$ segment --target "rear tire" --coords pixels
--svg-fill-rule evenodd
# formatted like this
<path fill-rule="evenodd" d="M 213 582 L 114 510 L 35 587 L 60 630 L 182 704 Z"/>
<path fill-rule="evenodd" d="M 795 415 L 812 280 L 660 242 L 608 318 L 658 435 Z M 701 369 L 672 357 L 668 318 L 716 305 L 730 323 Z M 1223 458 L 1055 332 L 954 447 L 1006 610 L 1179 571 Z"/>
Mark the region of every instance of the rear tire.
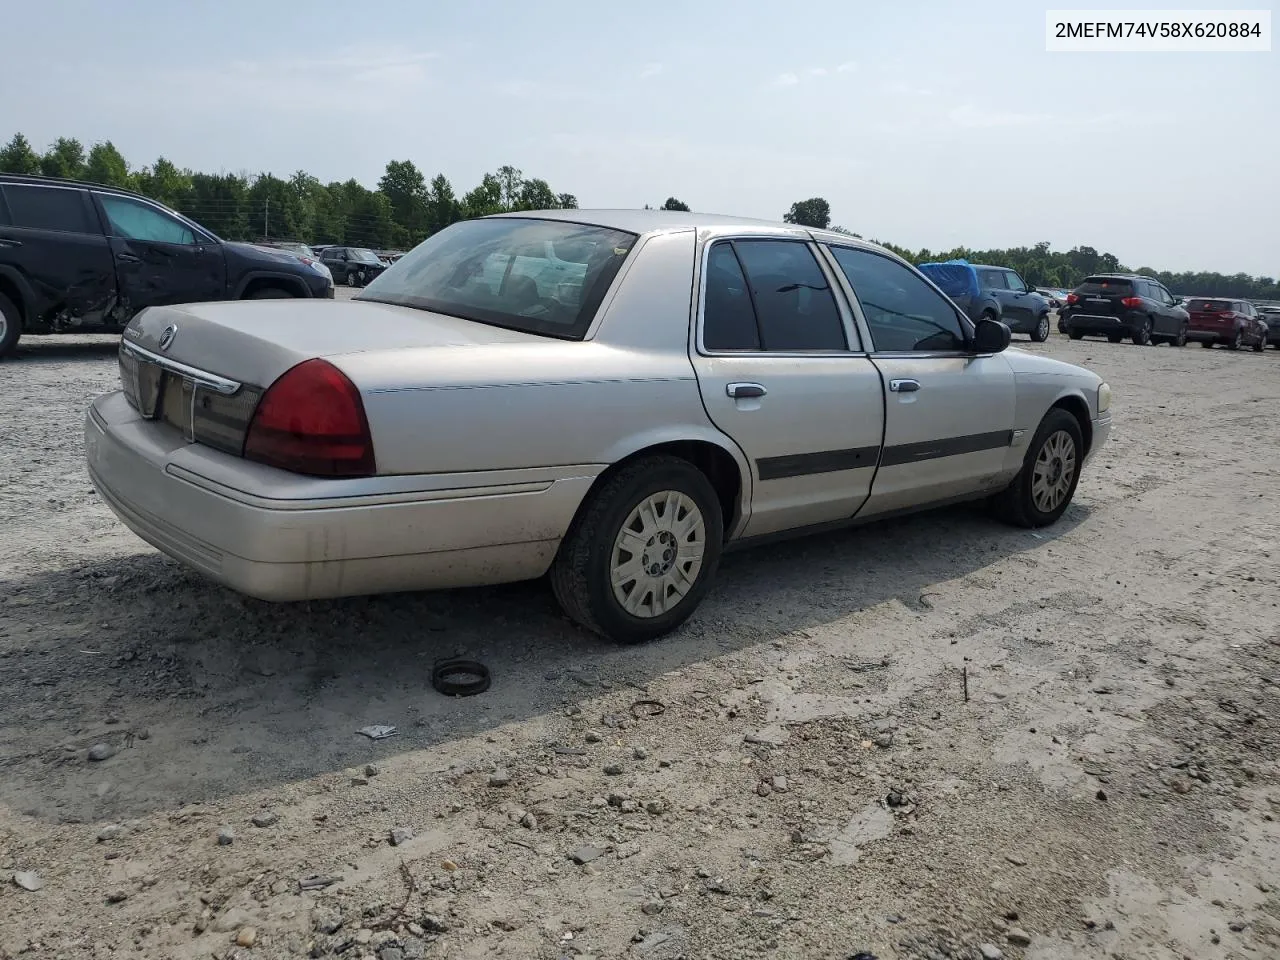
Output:
<path fill-rule="evenodd" d="M 723 520 L 718 496 L 707 477 L 686 460 L 666 455 L 642 458 L 623 467 L 589 496 L 570 526 L 551 568 L 549 578 L 554 594 L 565 613 L 579 625 L 616 642 L 630 644 L 651 641 L 675 629 L 691 615 L 710 588 L 723 547 Z M 626 549 L 628 539 L 634 540 L 639 557 Z"/>
<path fill-rule="evenodd" d="M 1211 348 L 1215 345 L 1215 341 L 1205 340 L 1199 342 L 1203 348 Z"/>
<path fill-rule="evenodd" d="M 1117 334 L 1108 334 L 1108 339 L 1110 343 L 1115 344 L 1120 343 L 1124 336 Z"/>
<path fill-rule="evenodd" d="M 263 299 L 294 298 L 294 294 L 286 289 L 278 287 L 263 287 L 255 290 L 251 293 L 247 295 L 244 299 Z"/>
<path fill-rule="evenodd" d="M 1031 332 L 1030 337 L 1033 342 L 1044 342 L 1048 339 L 1050 331 L 1049 317 L 1046 312 L 1038 317 L 1035 329 Z"/>
<path fill-rule="evenodd" d="M 1185 347 L 1187 343 L 1188 330 L 1186 326 L 1181 327 L 1177 336 L 1169 341 L 1171 346 L 1178 347 Z"/>
<path fill-rule="evenodd" d="M 1237 351 L 1241 348 L 1243 338 L 1241 331 L 1237 330 L 1231 340 L 1227 342 L 1228 350 Z"/>
<path fill-rule="evenodd" d="M 10 355 L 15 349 L 22 332 L 22 320 L 17 306 L 4 294 L 0 294 L 0 359 Z"/>
<path fill-rule="evenodd" d="M 993 498 L 992 505 L 997 516 L 1013 525 L 1029 528 L 1043 527 L 1056 522 L 1070 505 L 1077 486 L 1084 453 L 1083 437 L 1079 423 L 1073 415 L 1060 408 L 1053 408 L 1043 418 L 1029 446 L 1020 472 L 1006 489 Z"/>
<path fill-rule="evenodd" d="M 1068 333 L 1070 340 L 1079 340 L 1083 339 L 1084 334 L 1081 332 L 1073 330 L 1069 330 Z"/>
<path fill-rule="evenodd" d="M 1139 328 L 1132 336 L 1132 341 L 1134 345 L 1144 346 L 1152 343 L 1153 320 L 1149 317 L 1144 320 Z"/>
<path fill-rule="evenodd" d="M 1254 344 L 1252 348 L 1254 352 L 1262 352 L 1265 348 L 1265 340 L 1260 340 Z"/>

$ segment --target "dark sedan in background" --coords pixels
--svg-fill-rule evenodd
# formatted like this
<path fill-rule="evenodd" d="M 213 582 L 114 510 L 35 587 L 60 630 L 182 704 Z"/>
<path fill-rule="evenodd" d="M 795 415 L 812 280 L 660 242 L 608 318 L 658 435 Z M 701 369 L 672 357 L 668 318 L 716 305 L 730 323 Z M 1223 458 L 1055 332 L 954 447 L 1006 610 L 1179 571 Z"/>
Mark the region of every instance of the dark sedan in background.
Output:
<path fill-rule="evenodd" d="M 345 246 L 330 246 L 324 248 L 320 255 L 321 261 L 331 272 L 335 283 L 343 283 L 353 286 L 365 286 L 387 269 L 388 264 L 382 260 L 370 249 Z"/>

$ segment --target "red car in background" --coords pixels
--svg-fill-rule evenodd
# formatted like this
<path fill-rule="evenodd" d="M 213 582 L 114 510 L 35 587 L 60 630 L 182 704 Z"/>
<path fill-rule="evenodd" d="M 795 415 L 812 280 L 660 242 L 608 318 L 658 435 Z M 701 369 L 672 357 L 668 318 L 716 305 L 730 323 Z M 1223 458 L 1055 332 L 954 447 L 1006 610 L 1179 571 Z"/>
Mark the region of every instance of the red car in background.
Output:
<path fill-rule="evenodd" d="M 1190 297 L 1186 301 L 1185 306 L 1190 316 L 1190 321 L 1187 336 L 1188 340 L 1200 342 L 1203 347 L 1212 347 L 1215 343 L 1224 345 L 1233 350 L 1248 346 L 1259 353 L 1264 349 L 1268 338 L 1268 325 L 1261 318 L 1252 304 L 1246 301 L 1223 298 Z"/>

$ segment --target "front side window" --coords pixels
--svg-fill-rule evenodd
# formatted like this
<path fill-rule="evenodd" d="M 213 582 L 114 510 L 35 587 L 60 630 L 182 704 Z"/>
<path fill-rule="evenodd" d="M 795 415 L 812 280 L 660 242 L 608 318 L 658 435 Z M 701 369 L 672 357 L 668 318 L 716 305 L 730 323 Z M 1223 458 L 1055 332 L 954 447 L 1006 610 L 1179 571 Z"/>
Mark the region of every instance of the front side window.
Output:
<path fill-rule="evenodd" d="M 186 224 L 148 205 L 127 198 L 100 194 L 99 198 L 107 215 L 111 235 L 132 240 L 188 245 L 197 243 L 195 234 Z"/>
<path fill-rule="evenodd" d="M 933 288 L 906 266 L 886 256 L 866 250 L 843 247 L 831 247 L 832 253 L 852 288 L 861 306 L 872 336 L 875 350 L 886 352 L 922 351 L 927 352 L 963 351 L 967 344 L 964 327 L 954 308 Z"/>
<path fill-rule="evenodd" d="M 1018 292 L 1026 292 L 1026 286 L 1018 275 L 1010 271 L 1006 271 L 1005 274 L 1008 288 L 1013 291 Z"/>
<path fill-rule="evenodd" d="M 352 261 L 369 264 L 380 264 L 381 262 L 371 250 L 363 248 L 357 248 L 350 251 L 350 255 L 349 259 Z"/>
<path fill-rule="evenodd" d="M 498 217 L 458 222 L 426 239 L 378 277 L 356 298 L 418 308 L 526 332 L 570 339 L 583 339 L 608 289 L 638 238 L 636 234 L 597 226 L 521 217 Z"/>
<path fill-rule="evenodd" d="M 7 184 L 3 188 L 8 205 L 12 226 L 24 228 L 77 233 L 100 233 L 90 219 L 82 191 L 68 188 Z"/>

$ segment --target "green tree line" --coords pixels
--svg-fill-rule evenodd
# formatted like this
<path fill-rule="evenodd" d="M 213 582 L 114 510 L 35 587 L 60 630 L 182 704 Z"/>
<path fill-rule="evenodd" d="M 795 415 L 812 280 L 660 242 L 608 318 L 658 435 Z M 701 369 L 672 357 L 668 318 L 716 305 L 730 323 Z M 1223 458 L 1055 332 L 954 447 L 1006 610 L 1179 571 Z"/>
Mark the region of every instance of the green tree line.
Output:
<path fill-rule="evenodd" d="M 578 207 L 576 196 L 555 192 L 545 179 L 526 177 L 521 170 L 508 164 L 484 175 L 475 187 L 460 197 L 442 173 L 429 180 L 411 160 L 389 161 L 376 188 L 370 190 L 353 179 L 325 184 L 303 170 L 284 180 L 271 174 L 211 174 L 181 169 L 163 156 L 151 164 L 134 168 L 109 140 L 87 148 L 77 139 L 60 137 L 41 154 L 19 132 L 0 151 L 0 172 L 80 179 L 131 189 L 166 204 L 228 239 L 251 240 L 270 237 L 316 243 L 342 243 L 388 249 L 406 249 L 456 220 L 504 211 Z M 1046 241 L 1030 247 L 982 250 L 961 247 L 946 251 L 912 250 L 884 241 L 875 241 L 915 264 L 959 258 L 1013 268 L 1031 285 L 1070 289 L 1091 273 L 1129 270 L 1113 255 L 1085 245 L 1055 252 Z M 1274 278 L 1202 271 L 1176 273 L 1140 266 L 1132 271 L 1155 277 L 1176 294 L 1280 300 L 1280 286 Z M 824 198 L 814 197 L 794 203 L 782 216 L 788 222 L 861 236 L 832 222 L 830 205 Z M 669 196 L 660 209 L 688 212 L 688 204 Z"/>

